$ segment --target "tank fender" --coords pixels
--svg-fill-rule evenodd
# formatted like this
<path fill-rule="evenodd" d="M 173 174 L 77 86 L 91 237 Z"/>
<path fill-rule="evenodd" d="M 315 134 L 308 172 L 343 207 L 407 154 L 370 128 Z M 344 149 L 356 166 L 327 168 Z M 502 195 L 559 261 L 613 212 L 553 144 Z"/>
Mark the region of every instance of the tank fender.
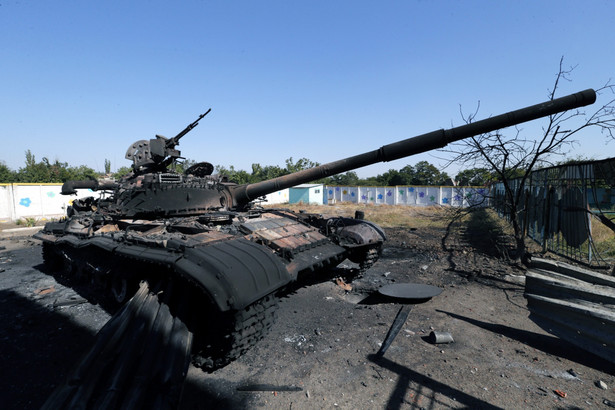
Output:
<path fill-rule="evenodd" d="M 339 238 L 339 244 L 347 248 L 368 245 L 374 245 L 383 243 L 386 239 L 386 233 L 377 225 L 368 221 L 349 218 L 339 218 L 342 220 L 336 223 L 336 225 L 343 226 L 336 231 Z"/>
<path fill-rule="evenodd" d="M 183 275 L 192 279 L 202 286 L 211 297 L 221 311 L 242 309 L 254 302 L 288 284 L 293 279 L 282 262 L 270 249 L 242 238 L 190 248 L 186 248 L 183 256 L 175 262 L 176 269 Z"/>

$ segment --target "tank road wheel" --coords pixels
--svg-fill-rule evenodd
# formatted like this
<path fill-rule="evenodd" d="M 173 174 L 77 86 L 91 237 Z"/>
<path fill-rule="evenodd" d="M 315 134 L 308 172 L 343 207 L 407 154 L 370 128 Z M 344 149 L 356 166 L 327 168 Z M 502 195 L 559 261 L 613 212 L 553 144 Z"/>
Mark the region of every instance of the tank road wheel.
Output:
<path fill-rule="evenodd" d="M 118 305 L 122 305 L 132 297 L 136 288 L 133 284 L 131 280 L 120 274 L 113 274 L 109 284 L 110 286 L 110 291 L 113 302 Z"/>
<path fill-rule="evenodd" d="M 366 253 L 363 259 L 359 263 L 360 275 L 362 275 L 374 265 L 379 258 L 381 251 L 381 247 L 377 248 L 370 248 Z"/>
<path fill-rule="evenodd" d="M 348 259 L 353 262 L 359 264 L 359 269 L 354 272 L 351 277 L 346 278 L 352 280 L 357 279 L 363 276 L 365 272 L 371 268 L 376 262 L 380 257 L 382 246 L 375 247 L 363 249 L 356 251 L 349 256 Z"/>
<path fill-rule="evenodd" d="M 42 252 L 44 264 L 49 270 L 56 272 L 61 270 L 63 266 L 63 262 L 61 257 L 58 253 L 55 246 L 49 243 L 45 242 L 42 245 Z"/>
<path fill-rule="evenodd" d="M 80 278 L 75 278 L 75 274 L 76 270 L 75 263 L 72 258 L 72 253 L 65 248 L 60 250 L 59 256 L 62 264 L 61 269 L 61 273 L 64 277 L 78 280 Z"/>
<path fill-rule="evenodd" d="M 212 313 L 216 318 L 217 323 L 209 324 L 202 326 L 200 335 L 194 335 L 199 339 L 197 348 L 192 360 L 193 364 L 205 371 L 210 372 L 225 366 L 238 358 L 266 335 L 274 323 L 278 306 L 277 296 L 271 294 L 255 302 L 244 309 L 227 315 Z"/>

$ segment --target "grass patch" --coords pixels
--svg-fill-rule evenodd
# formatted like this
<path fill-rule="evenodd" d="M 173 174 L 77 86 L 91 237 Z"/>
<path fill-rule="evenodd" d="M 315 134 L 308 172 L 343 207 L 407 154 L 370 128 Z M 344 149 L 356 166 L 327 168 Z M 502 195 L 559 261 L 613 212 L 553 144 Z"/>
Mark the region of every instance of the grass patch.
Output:
<path fill-rule="evenodd" d="M 464 235 L 467 241 L 476 249 L 486 254 L 496 256 L 509 258 L 515 254 L 515 248 L 514 233 L 510 224 L 504 219 L 498 216 L 494 210 L 489 208 L 476 208 L 469 211 L 468 217 L 465 222 L 465 231 Z"/>
<path fill-rule="evenodd" d="M 591 222 L 592 236 L 593 241 L 597 252 L 604 258 L 615 258 L 615 233 L 608 227 L 595 218 L 593 218 Z"/>
<path fill-rule="evenodd" d="M 36 226 L 37 221 L 36 220 L 35 218 L 24 218 L 16 221 L 16 225 L 21 226 L 32 227 Z"/>
<path fill-rule="evenodd" d="M 477 208 L 471 211 L 472 216 L 468 220 L 467 227 L 469 229 L 485 233 L 492 237 L 504 235 L 509 235 L 514 236 L 514 232 L 510 223 L 505 219 L 500 217 L 495 210 L 488 208 Z"/>
<path fill-rule="evenodd" d="M 490 247 L 499 252 L 509 252 L 515 244 L 511 241 L 514 236 L 512 227 L 507 220 L 498 216 L 497 212 L 489 208 L 465 209 L 434 206 L 422 207 L 401 205 L 341 203 L 329 205 L 293 204 L 274 204 L 264 205 L 265 208 L 285 208 L 296 212 L 303 211 L 316 214 L 320 214 L 324 217 L 334 217 L 339 216 L 354 217 L 356 210 L 364 211 L 365 219 L 386 228 L 435 228 L 453 231 L 464 228 L 468 237 L 469 242 L 478 249 L 486 249 Z M 610 259 L 615 258 L 615 233 L 598 221 L 592 221 L 592 235 L 596 249 L 602 257 Z M 526 246 L 530 253 L 541 253 L 541 247 L 527 237 Z"/>
<path fill-rule="evenodd" d="M 401 205 L 390 205 L 382 204 L 378 205 L 368 204 L 340 203 L 331 205 L 291 204 L 265 205 L 265 208 L 285 208 L 296 212 L 303 211 L 310 213 L 320 214 L 326 217 L 342 216 L 347 217 L 354 217 L 356 211 L 363 211 L 366 220 L 373 222 L 383 227 L 394 227 L 421 228 L 425 227 L 446 228 L 457 211 L 455 208 L 449 208 L 432 206 L 426 207 L 417 207 Z"/>

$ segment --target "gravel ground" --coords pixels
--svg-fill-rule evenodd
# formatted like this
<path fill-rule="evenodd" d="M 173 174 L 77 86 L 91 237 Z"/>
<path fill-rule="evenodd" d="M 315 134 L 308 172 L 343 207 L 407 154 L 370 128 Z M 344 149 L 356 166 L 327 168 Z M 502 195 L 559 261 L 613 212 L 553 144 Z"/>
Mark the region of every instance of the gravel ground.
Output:
<path fill-rule="evenodd" d="M 468 232 L 447 233 L 444 229 L 427 228 L 419 230 L 387 229 L 389 238 L 381 258 L 363 278 L 353 281 L 351 291 L 331 279 L 300 288 L 281 300 L 278 319 L 270 334 L 260 344 L 228 366 L 209 375 L 191 367 L 186 381 L 181 408 L 341 408 L 346 409 L 369 408 L 606 408 L 615 401 L 615 368 L 602 360 L 547 333 L 530 321 L 523 293 L 523 269 L 503 261 L 493 250 L 502 246 Z M 13 233 L 0 235 L 0 364 L 6 377 L 0 378 L 0 409 L 39 408 L 89 346 L 110 315 L 87 286 L 71 284 L 55 277 L 43 267 L 39 243 Z M 375 355 L 401 305 L 376 299 L 372 295 L 381 285 L 406 282 L 430 284 L 442 288 L 444 292 L 425 303 L 414 305 L 403 328 L 383 357 Z M 429 338 L 430 331 L 447 331 L 455 338 L 452 344 L 431 344 Z M 606 390 L 596 385 L 600 381 L 606 385 Z"/>

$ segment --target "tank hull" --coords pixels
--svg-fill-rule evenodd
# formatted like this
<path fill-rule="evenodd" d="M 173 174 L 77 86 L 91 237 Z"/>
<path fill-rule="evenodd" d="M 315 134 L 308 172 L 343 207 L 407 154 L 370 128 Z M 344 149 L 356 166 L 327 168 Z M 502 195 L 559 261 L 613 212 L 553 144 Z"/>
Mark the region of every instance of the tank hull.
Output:
<path fill-rule="evenodd" d="M 108 219 L 96 211 L 82 212 L 60 222 L 49 222 L 35 237 L 43 242 L 45 263 L 52 269 L 100 285 L 101 292 L 106 292 L 118 306 L 129 299 L 142 281 L 150 283 L 172 280 L 189 289 L 191 294 L 186 321 L 195 335 L 195 363 L 207 370 L 214 370 L 236 358 L 263 337 L 273 322 L 278 294 L 305 280 L 328 279 L 331 269 L 348 257 L 360 264 L 360 268 L 353 270 L 350 275 L 359 273 L 374 263 L 385 238 L 383 232 L 372 223 L 349 218 L 325 218 L 312 214 L 296 213 L 282 209 L 261 209 L 248 212 L 223 212 L 191 217 L 152 220 Z"/>

